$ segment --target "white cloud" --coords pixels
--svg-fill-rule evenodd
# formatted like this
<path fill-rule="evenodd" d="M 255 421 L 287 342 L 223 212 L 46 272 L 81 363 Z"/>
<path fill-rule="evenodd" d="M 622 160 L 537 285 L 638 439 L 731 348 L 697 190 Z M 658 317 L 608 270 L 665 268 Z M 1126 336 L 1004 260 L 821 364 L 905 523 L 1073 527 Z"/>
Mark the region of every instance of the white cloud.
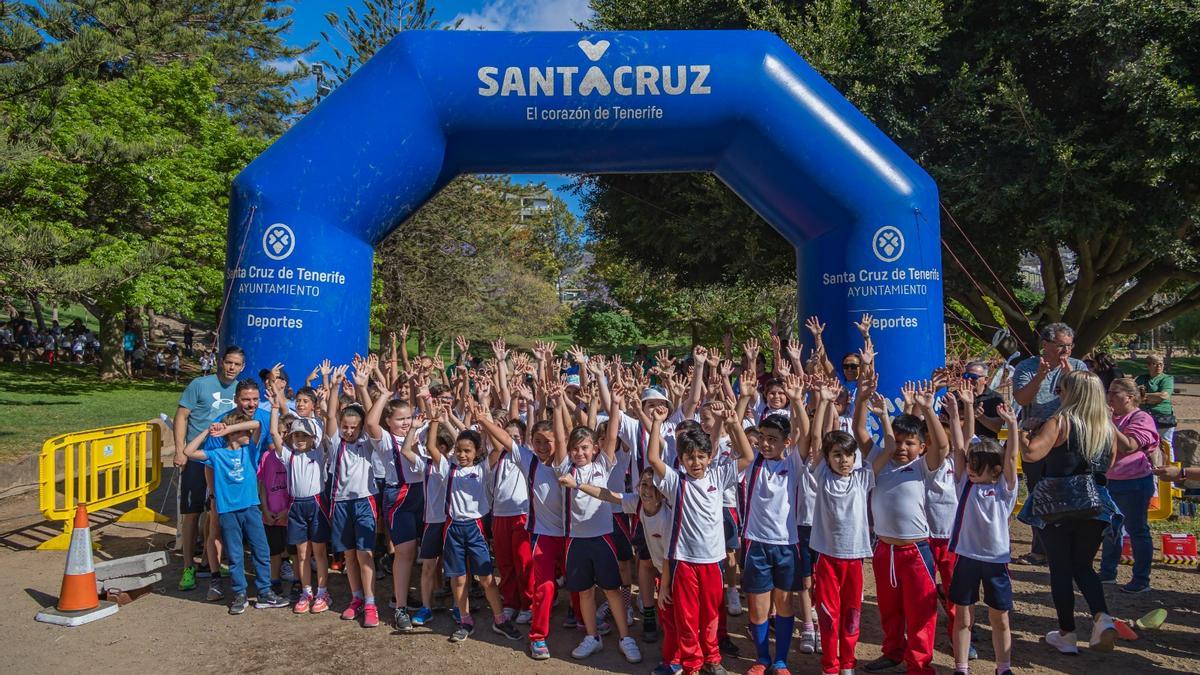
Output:
<path fill-rule="evenodd" d="M 472 30 L 537 31 L 566 30 L 577 30 L 576 23 L 588 20 L 593 16 L 588 0 L 491 0 L 476 12 L 460 13 L 456 18 L 462 20 L 461 29 Z"/>
<path fill-rule="evenodd" d="M 280 73 L 288 74 L 304 67 L 304 65 L 299 58 L 291 59 L 280 58 L 268 61 L 266 65 Z"/>

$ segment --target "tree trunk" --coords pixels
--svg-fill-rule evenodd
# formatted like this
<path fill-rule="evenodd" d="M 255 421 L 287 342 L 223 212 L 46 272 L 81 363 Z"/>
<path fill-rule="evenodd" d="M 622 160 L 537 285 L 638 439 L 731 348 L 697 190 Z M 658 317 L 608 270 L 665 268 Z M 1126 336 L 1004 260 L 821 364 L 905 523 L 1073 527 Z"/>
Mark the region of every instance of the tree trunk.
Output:
<path fill-rule="evenodd" d="M 418 328 L 417 332 L 418 342 L 418 356 L 422 357 L 426 355 L 426 331 L 422 328 Z"/>
<path fill-rule="evenodd" d="M 126 378 L 130 376 L 124 359 L 123 348 L 124 323 L 123 318 L 123 313 L 99 308 L 89 308 L 89 312 L 96 316 L 99 322 L 99 338 L 101 345 L 99 364 L 99 375 L 102 380 L 110 380 L 120 378 Z"/>
<path fill-rule="evenodd" d="M 43 310 L 38 294 L 30 292 L 27 296 L 33 312 L 39 334 L 46 331 L 46 327 Z"/>

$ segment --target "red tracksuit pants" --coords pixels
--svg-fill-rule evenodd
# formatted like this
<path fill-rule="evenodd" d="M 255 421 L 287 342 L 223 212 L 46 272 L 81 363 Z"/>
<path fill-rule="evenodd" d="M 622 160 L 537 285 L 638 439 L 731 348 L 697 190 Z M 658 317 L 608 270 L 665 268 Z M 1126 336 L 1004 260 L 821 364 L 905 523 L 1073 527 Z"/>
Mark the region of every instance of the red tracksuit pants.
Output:
<path fill-rule="evenodd" d="M 856 666 L 855 651 L 859 636 L 863 587 L 863 565 L 861 559 L 842 559 L 822 554 L 818 557 L 813 579 L 813 602 L 817 611 L 822 651 L 821 664 L 824 673 L 837 673 L 841 670 L 853 670 Z"/>
<path fill-rule="evenodd" d="M 677 651 L 679 660 L 685 672 L 695 672 L 706 664 L 715 664 L 721 661 L 717 633 L 721 600 L 724 586 L 720 564 L 715 562 L 704 564 L 672 560 L 671 589 L 674 629 L 677 639 Z"/>
<path fill-rule="evenodd" d="M 957 555 L 949 550 L 949 539 L 940 539 L 930 538 L 929 544 L 938 577 L 941 594 L 942 605 L 947 617 L 947 633 L 953 643 L 953 635 L 956 607 L 954 603 L 950 601 L 949 594 L 956 559 Z"/>
<path fill-rule="evenodd" d="M 662 632 L 662 662 L 668 664 L 680 664 L 680 655 L 678 651 L 678 635 L 675 628 L 674 613 L 674 603 L 666 603 L 665 607 L 659 607 L 658 616 L 660 628 Z"/>
<path fill-rule="evenodd" d="M 530 609 L 532 605 L 534 580 L 529 533 L 526 528 L 527 516 L 523 514 L 515 516 L 492 516 L 493 551 L 500 576 L 500 589 L 503 606 L 520 611 Z"/>
<path fill-rule="evenodd" d="M 936 628 L 937 594 L 934 578 L 934 561 L 928 542 L 924 541 L 915 544 L 893 545 L 880 541 L 875 547 L 872 563 L 876 582 L 877 596 L 883 634 L 882 653 L 888 658 L 904 662 L 910 675 L 916 673 L 932 675 L 935 671 L 932 666 L 933 645 Z"/>
<path fill-rule="evenodd" d="M 528 637 L 531 642 L 543 640 L 548 636 L 551 612 L 553 607 L 556 590 L 556 579 L 565 572 L 566 537 L 530 534 L 530 544 L 532 563 L 532 616 Z"/>

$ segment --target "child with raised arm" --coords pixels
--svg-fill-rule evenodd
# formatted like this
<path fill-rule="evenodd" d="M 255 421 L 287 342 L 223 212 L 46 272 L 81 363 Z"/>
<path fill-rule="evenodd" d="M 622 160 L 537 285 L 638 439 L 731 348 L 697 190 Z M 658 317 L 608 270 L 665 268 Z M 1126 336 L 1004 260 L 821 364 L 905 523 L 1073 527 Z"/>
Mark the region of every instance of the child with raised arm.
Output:
<path fill-rule="evenodd" d="M 817 491 L 813 514 L 811 546 L 819 555 L 813 577 L 813 601 L 816 605 L 822 650 L 821 662 L 823 673 L 846 675 L 853 673 L 856 663 L 855 651 L 860 629 L 863 581 L 863 559 L 871 556 L 870 535 L 867 511 L 868 495 L 875 484 L 875 473 L 869 465 L 855 468 L 858 445 L 849 433 L 839 430 L 822 432 L 829 415 L 836 415 L 834 403 L 842 387 L 834 380 L 825 380 L 815 391 L 817 398 L 812 427 L 812 446 L 820 446 L 811 463 Z"/>
<path fill-rule="evenodd" d="M 723 673 L 717 635 L 724 579 L 719 564 L 725 558 L 722 508 L 724 490 L 738 482 L 738 476 L 752 461 L 750 446 L 740 422 L 723 411 L 717 412 L 732 438 L 735 455 L 730 461 L 715 462 L 710 439 L 700 428 L 685 431 L 678 437 L 676 446 L 681 468 L 675 469 L 663 462 L 661 426 L 666 417 L 666 408 L 653 410 L 647 458 L 655 474 L 655 484 L 665 496 L 674 513 L 674 521 L 668 557 L 671 562 L 670 587 L 674 626 L 678 636 L 679 657 L 683 669 L 690 673 L 706 667 L 708 672 Z"/>
<path fill-rule="evenodd" d="M 934 411 L 934 387 L 927 382 L 917 388 L 914 400 L 925 421 L 912 415 L 901 415 L 884 426 L 884 446 L 876 449 L 866 424 L 867 408 L 886 419 L 886 403 L 876 396 L 877 374 L 865 363 L 866 368 L 859 379 L 854 414 L 854 430 L 856 438 L 876 476 L 871 502 L 874 529 L 878 539 L 872 559 L 883 634 L 882 656 L 864 667 L 869 672 L 890 670 L 904 663 L 910 673 L 932 674 L 933 641 L 936 629 L 937 599 L 933 560 L 928 541 L 929 529 L 925 507 L 927 480 L 945 461 L 949 448 L 947 436 Z"/>
<path fill-rule="evenodd" d="M 597 624 L 594 588 L 599 585 L 612 607 L 623 607 L 621 591 L 622 582 L 616 548 L 612 538 L 613 520 L 610 504 L 595 498 L 580 490 L 569 489 L 565 497 L 565 527 L 568 540 L 566 554 L 566 589 L 578 596 L 578 616 L 583 619 L 587 634 L 571 655 L 575 658 L 586 658 L 601 650 L 602 644 Z M 604 441 L 599 441 L 591 428 L 580 426 L 573 429 L 567 441 L 567 456 L 571 460 L 564 473 L 572 476 L 577 483 L 606 487 L 611 473 L 615 466 L 619 427 L 613 420 L 618 418 L 623 400 L 620 390 L 614 390 L 610 410 L 610 421 Z M 626 612 L 616 611 L 611 614 L 620 634 L 619 648 L 628 662 L 637 664 L 642 658 L 638 644 L 629 634 Z M 561 394 L 556 404 L 562 407 L 565 403 Z"/>
<path fill-rule="evenodd" d="M 504 615 L 499 591 L 494 581 L 492 557 L 485 538 L 482 519 L 490 510 L 488 487 L 491 471 L 483 451 L 482 439 L 478 432 L 468 429 L 459 433 L 453 449 L 453 462 L 441 452 L 436 443 L 429 445 L 430 482 L 439 484 L 443 493 L 442 509 L 445 517 L 442 534 L 443 546 L 441 554 L 444 572 L 449 579 L 461 622 L 450 638 L 450 642 L 463 642 L 474 632 L 474 623 L 469 611 L 467 589 L 470 577 L 477 575 L 493 614 L 493 631 L 511 640 L 521 639 L 522 635 L 510 619 Z M 447 409 L 440 407 L 438 423 L 446 424 Z M 478 406 L 468 399 L 468 411 L 478 417 Z"/>
<path fill-rule="evenodd" d="M 330 537 L 329 505 L 323 502 L 325 455 L 318 441 L 320 434 L 312 420 L 302 417 L 293 421 L 285 434 L 280 425 L 280 412 L 283 408 L 282 380 L 274 385 L 274 403 L 272 407 L 270 424 L 275 453 L 287 471 L 287 488 L 292 501 L 287 513 L 287 544 L 297 548 L 299 578 L 303 591 L 292 609 L 296 613 L 319 613 L 329 610 L 329 601 L 327 586 L 328 567 L 327 548 Z M 311 579 L 310 556 L 316 565 L 317 587 L 314 595 Z"/>
<path fill-rule="evenodd" d="M 530 431 L 531 447 L 519 443 L 492 419 L 490 413 L 482 411 L 478 421 L 492 439 L 495 448 L 489 461 L 498 462 L 503 451 L 517 465 L 526 483 L 530 501 L 530 509 L 526 525 L 529 535 L 532 565 L 532 586 L 533 592 L 529 633 L 529 653 L 532 658 L 542 661 L 551 657 L 546 643 L 557 586 L 556 579 L 565 573 L 564 563 L 567 541 L 565 536 L 563 491 L 558 484 L 558 478 L 569 466 L 566 450 L 564 412 L 561 405 L 554 408 L 554 420 L 537 421 Z"/>
<path fill-rule="evenodd" d="M 797 562 L 796 571 L 799 589 L 795 594 L 799 607 L 799 619 L 802 623 L 799 639 L 798 651 L 805 654 L 816 653 L 819 643 L 813 612 L 812 584 L 817 553 L 811 548 L 812 527 L 816 495 L 816 483 L 809 465 L 812 455 L 811 444 L 820 440 L 820 434 L 813 435 L 805 399 L 806 377 L 795 373 L 785 378 L 788 396 L 793 409 L 792 420 L 795 425 L 793 435 L 797 443 L 796 452 L 804 457 L 800 473 L 795 483 L 794 505 L 797 531 L 796 558 Z M 811 396 L 815 400 L 817 396 L 815 392 Z"/>
<path fill-rule="evenodd" d="M 273 592 L 270 586 L 270 555 L 259 504 L 259 494 L 254 470 L 256 465 L 252 450 L 256 445 L 261 423 L 249 416 L 235 411 L 197 436 L 182 449 L 187 458 L 204 464 L 212 468 L 214 484 L 214 502 L 222 530 L 224 545 L 230 561 L 229 568 L 233 598 L 229 606 L 229 614 L 242 614 L 247 606 L 243 542 L 249 542 L 258 593 L 256 608 L 275 608 L 288 606 L 288 600 Z"/>
<path fill-rule="evenodd" d="M 1011 582 L 1007 566 L 1011 558 L 1009 518 L 1016 504 L 1018 485 L 1016 459 L 1020 446 L 1020 434 L 1011 432 L 1002 452 L 996 439 L 984 437 L 968 443 L 959 423 L 957 406 L 953 395 L 949 393 L 947 403 L 952 441 L 954 472 L 959 488 L 959 505 L 949 545 L 956 558 L 948 599 L 956 605 L 953 645 L 956 673 L 968 673 L 970 639 L 975 604 L 979 599 L 979 587 L 983 586 L 985 603 L 988 607 L 997 675 L 1011 675 L 1012 639 L 1009 614 L 1013 606 Z M 1016 429 L 1016 415 L 1002 403 L 997 409 L 998 416 L 1012 429 Z"/>
<path fill-rule="evenodd" d="M 393 588 L 396 605 L 393 622 L 398 631 L 405 632 L 412 630 L 412 621 L 407 608 L 407 601 L 413 565 L 417 555 L 417 541 L 421 526 L 421 518 L 424 508 L 424 476 L 417 466 L 403 457 L 401 447 L 417 434 L 413 424 L 414 410 L 407 401 L 381 395 L 373 404 L 366 418 L 366 431 L 382 467 L 384 480 L 383 507 L 384 528 L 394 548 L 392 568 Z"/>
<path fill-rule="evenodd" d="M 372 461 L 373 451 L 363 431 L 365 412 L 361 405 L 353 403 L 344 408 L 340 407 L 340 392 L 348 367 L 344 365 L 334 370 L 331 376 L 325 419 L 325 448 L 330 462 L 332 511 L 331 522 L 331 539 L 334 552 L 345 553 L 345 568 L 352 596 L 351 603 L 341 614 L 342 620 L 355 620 L 362 611 L 363 627 L 378 626 L 378 612 L 374 595 L 375 572 L 373 555 L 376 527 L 377 509 Z M 356 370 L 354 383 L 364 390 L 367 385 L 368 373 Z"/>

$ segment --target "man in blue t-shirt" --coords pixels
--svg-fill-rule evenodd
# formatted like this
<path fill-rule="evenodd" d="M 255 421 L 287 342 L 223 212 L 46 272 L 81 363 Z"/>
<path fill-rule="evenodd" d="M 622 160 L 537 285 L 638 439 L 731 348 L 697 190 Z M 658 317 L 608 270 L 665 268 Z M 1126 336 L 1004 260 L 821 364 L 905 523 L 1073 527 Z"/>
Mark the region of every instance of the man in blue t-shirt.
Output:
<path fill-rule="evenodd" d="M 193 379 L 181 395 L 174 419 L 174 464 L 180 471 L 180 516 L 181 548 L 184 569 L 178 587 L 183 592 L 195 588 L 196 571 L 193 565 L 194 549 L 199 515 L 205 509 L 207 486 L 203 464 L 189 461 L 182 451 L 187 444 L 206 430 L 224 414 L 233 409 L 238 376 L 245 367 L 245 353 L 240 347 L 230 346 L 223 351 L 217 374 Z"/>
<path fill-rule="evenodd" d="M 270 553 L 261 513 L 255 460 L 253 454 L 262 427 L 258 421 L 239 411 L 226 416 L 226 423 L 218 422 L 191 440 L 182 450 L 187 458 L 211 466 L 214 483 L 214 506 L 219 518 L 225 546 L 230 561 L 229 570 L 232 583 L 233 598 L 229 606 L 229 614 L 241 614 L 247 608 L 243 542 L 248 540 L 255 571 L 258 594 L 256 604 L 260 608 L 286 607 L 290 602 L 271 590 Z"/>

